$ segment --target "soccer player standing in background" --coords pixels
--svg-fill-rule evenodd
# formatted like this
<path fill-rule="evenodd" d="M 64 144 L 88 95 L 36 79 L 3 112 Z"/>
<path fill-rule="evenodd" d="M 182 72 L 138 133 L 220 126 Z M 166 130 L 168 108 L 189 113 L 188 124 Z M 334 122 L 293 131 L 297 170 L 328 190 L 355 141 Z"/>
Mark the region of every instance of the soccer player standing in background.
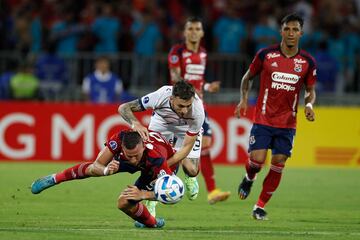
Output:
<path fill-rule="evenodd" d="M 266 220 L 267 212 L 263 209 L 279 185 L 286 160 L 290 157 L 296 130 L 296 117 L 300 91 L 303 85 L 305 86 L 305 116 L 308 121 L 315 121 L 315 116 L 313 106 L 316 96 L 315 90 L 316 74 L 316 67 L 314 58 L 308 53 L 299 49 L 299 40 L 303 33 L 302 29 L 304 21 L 298 14 L 291 14 L 286 16 L 282 19 L 280 32 L 282 39 L 280 44 L 272 46 L 259 50 L 242 79 L 241 86 L 241 99 L 235 110 L 235 115 L 238 117 L 246 115 L 248 95 L 250 88 L 250 81 L 255 75 L 260 74 L 260 88 L 256 105 L 255 120 L 250 134 L 249 143 L 249 150 L 250 156 L 249 160 L 246 164 L 246 174 L 239 187 L 238 195 L 242 199 L 246 199 L 249 194 L 257 173 L 261 170 L 266 158 L 268 149 L 272 150 L 271 166 L 268 175 L 265 177 L 262 190 L 253 210 L 253 218 L 259 220 Z"/>
<path fill-rule="evenodd" d="M 185 43 L 174 45 L 170 51 L 168 58 L 171 80 L 173 84 L 182 79 L 183 79 L 193 85 L 198 95 L 203 99 L 203 89 L 211 93 L 217 92 L 220 87 L 220 81 L 215 81 L 211 83 L 206 83 L 204 77 L 207 58 L 206 50 L 199 45 L 204 34 L 202 23 L 200 19 L 193 16 L 186 21 L 184 29 L 184 33 Z M 205 120 L 202 126 L 204 131 L 202 139 L 201 159 L 200 162 L 201 171 L 205 181 L 208 193 L 208 201 L 211 205 L 217 202 L 226 200 L 229 196 L 231 192 L 223 192 L 215 186 L 214 169 L 211 159 L 210 152 L 212 137 L 212 133 L 209 124 L 209 119 L 205 110 Z"/>

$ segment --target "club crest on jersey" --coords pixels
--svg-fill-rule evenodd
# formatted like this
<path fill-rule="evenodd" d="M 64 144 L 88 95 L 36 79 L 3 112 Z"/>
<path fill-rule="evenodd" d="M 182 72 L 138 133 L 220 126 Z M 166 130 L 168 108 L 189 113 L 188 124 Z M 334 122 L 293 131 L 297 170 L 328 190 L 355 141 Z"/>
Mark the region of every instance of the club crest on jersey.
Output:
<path fill-rule="evenodd" d="M 297 64 L 295 63 L 294 71 L 297 72 L 301 72 L 302 70 L 302 65 L 301 64 Z"/>
<path fill-rule="evenodd" d="M 251 135 L 253 136 L 250 136 L 249 141 L 250 146 L 251 145 L 255 144 L 256 140 L 255 141 L 255 136 Z"/>
<path fill-rule="evenodd" d="M 145 97 L 144 97 L 143 101 L 145 104 L 149 102 L 149 97 L 147 96 Z"/>
<path fill-rule="evenodd" d="M 109 142 L 110 147 L 112 150 L 116 150 L 118 145 L 117 142 L 112 140 L 112 141 Z"/>
<path fill-rule="evenodd" d="M 179 60 L 178 56 L 176 55 L 172 55 L 170 58 L 170 62 L 173 63 L 173 64 L 178 62 Z"/>

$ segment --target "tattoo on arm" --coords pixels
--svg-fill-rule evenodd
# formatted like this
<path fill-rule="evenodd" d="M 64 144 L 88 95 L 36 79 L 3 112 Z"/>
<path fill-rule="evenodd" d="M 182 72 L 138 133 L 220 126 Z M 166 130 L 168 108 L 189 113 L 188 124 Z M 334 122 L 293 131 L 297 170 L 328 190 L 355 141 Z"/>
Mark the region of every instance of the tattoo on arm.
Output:
<path fill-rule="evenodd" d="M 134 116 L 133 112 L 138 112 L 143 111 L 138 99 L 121 105 L 119 109 L 119 112 L 123 119 L 131 125 L 134 121 L 138 121 L 136 117 Z"/>

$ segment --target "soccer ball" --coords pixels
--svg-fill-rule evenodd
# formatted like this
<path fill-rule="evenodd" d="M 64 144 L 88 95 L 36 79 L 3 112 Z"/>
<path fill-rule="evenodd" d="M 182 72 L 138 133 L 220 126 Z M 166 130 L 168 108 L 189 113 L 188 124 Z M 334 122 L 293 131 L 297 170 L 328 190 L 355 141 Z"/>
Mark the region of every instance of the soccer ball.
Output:
<path fill-rule="evenodd" d="M 165 204 L 174 204 L 180 201 L 182 198 L 184 194 L 184 187 L 183 183 L 181 179 L 175 175 L 168 175 L 166 174 L 157 179 L 154 186 L 155 198 L 159 201 Z"/>

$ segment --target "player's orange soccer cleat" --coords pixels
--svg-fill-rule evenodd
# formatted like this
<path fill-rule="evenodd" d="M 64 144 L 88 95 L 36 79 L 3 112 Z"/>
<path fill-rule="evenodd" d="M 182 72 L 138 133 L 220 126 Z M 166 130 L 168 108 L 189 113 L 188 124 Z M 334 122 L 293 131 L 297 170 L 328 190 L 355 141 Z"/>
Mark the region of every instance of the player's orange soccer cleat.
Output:
<path fill-rule="evenodd" d="M 218 202 L 227 200 L 229 197 L 231 193 L 227 191 L 228 192 L 224 192 L 219 189 L 215 189 L 209 193 L 208 196 L 208 200 L 209 204 L 214 204 Z"/>

